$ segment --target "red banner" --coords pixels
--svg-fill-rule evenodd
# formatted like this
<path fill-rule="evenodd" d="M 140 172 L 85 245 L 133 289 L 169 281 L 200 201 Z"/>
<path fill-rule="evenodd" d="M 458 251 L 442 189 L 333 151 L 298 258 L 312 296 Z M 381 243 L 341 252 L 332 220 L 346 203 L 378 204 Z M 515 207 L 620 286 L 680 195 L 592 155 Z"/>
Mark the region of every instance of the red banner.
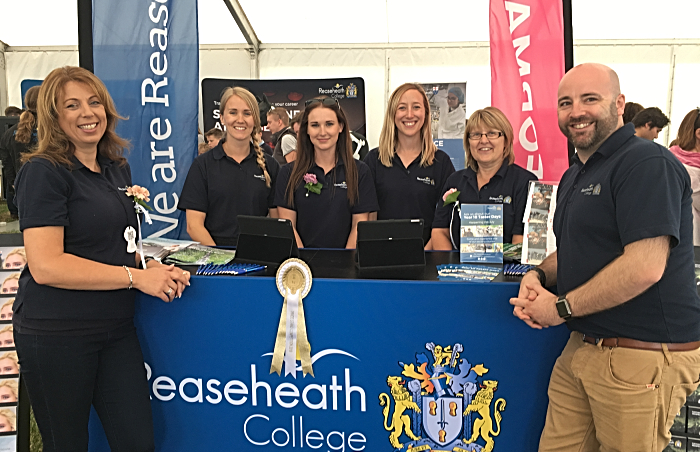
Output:
<path fill-rule="evenodd" d="M 517 164 L 531 171 L 544 181 L 558 181 L 568 166 L 568 154 L 567 141 L 558 128 L 557 121 L 557 91 L 559 82 L 564 74 L 564 43 L 562 2 L 558 0 L 520 0 L 514 1 L 490 0 L 491 104 L 502 110 L 514 126 L 514 150 Z"/>

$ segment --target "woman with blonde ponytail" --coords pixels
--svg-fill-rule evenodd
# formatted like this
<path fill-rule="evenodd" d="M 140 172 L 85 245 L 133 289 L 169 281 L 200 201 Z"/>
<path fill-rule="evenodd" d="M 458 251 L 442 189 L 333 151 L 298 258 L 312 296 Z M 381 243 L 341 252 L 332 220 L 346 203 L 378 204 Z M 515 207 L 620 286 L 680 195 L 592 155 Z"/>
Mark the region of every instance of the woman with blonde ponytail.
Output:
<path fill-rule="evenodd" d="M 37 102 L 40 86 L 35 86 L 28 89 L 23 100 L 26 107 L 20 117 L 19 123 L 8 130 L 0 143 L 0 158 L 3 163 L 3 176 L 7 197 L 8 209 L 13 217 L 17 217 L 17 209 L 14 204 L 13 199 L 15 194 L 14 185 L 17 172 L 21 166 L 21 158 L 23 154 L 27 154 L 37 144 L 37 118 L 36 114 L 37 106 Z"/>
<path fill-rule="evenodd" d="M 224 138 L 210 151 L 197 157 L 189 170 L 180 198 L 178 209 L 186 211 L 187 231 L 192 239 L 206 245 L 218 245 L 231 246 L 236 245 L 239 233 L 237 215 L 268 216 L 277 217 L 277 210 L 274 203 L 275 183 L 279 169 L 278 163 L 270 156 L 263 152 L 255 138 L 261 131 L 260 114 L 256 99 L 249 91 L 240 87 L 229 87 L 224 90 L 221 100 L 221 120 L 226 130 Z"/>

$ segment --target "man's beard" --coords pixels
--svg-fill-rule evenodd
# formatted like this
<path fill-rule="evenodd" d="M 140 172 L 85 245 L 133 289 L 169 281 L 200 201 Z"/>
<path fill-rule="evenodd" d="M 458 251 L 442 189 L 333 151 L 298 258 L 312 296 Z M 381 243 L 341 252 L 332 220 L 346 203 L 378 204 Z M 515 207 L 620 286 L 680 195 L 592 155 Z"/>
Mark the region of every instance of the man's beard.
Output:
<path fill-rule="evenodd" d="M 561 131 L 575 147 L 577 150 L 586 152 L 592 149 L 597 150 L 600 145 L 617 129 L 618 122 L 617 107 L 614 101 L 610 103 L 608 115 L 595 120 L 587 115 L 583 117 L 570 120 L 563 126 L 559 125 Z M 570 125 L 575 124 L 587 123 L 588 122 L 594 122 L 594 129 L 592 133 L 582 135 L 576 134 L 570 129 Z"/>

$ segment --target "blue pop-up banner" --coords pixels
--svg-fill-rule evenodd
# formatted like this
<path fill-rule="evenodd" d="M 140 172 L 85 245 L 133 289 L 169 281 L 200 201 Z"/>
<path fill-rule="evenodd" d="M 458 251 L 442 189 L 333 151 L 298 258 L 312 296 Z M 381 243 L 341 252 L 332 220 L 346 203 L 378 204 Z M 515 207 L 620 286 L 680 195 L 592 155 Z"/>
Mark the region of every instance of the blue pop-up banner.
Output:
<path fill-rule="evenodd" d="M 153 225 L 144 225 L 143 236 L 178 238 L 186 234 L 184 213 L 177 210 L 179 196 L 190 166 L 197 153 L 198 77 L 198 37 L 196 0 L 155 0 L 150 2 L 137 0 L 93 0 L 93 55 L 95 74 L 103 80 L 115 102 L 118 112 L 129 120 L 120 122 L 117 131 L 119 135 L 131 141 L 133 148 L 128 156 L 132 172 L 133 183 L 148 188 L 151 194 Z"/>

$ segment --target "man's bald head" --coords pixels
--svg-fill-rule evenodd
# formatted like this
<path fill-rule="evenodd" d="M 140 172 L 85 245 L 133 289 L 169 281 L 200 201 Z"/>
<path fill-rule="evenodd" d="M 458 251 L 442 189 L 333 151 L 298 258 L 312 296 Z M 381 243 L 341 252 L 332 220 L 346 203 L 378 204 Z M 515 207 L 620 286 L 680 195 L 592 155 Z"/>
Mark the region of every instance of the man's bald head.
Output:
<path fill-rule="evenodd" d="M 625 101 L 624 97 L 620 92 L 620 85 L 618 75 L 612 69 L 602 64 L 586 63 L 575 67 L 565 74 L 559 85 L 558 94 L 558 116 L 560 129 L 574 145 L 583 161 L 589 156 L 616 130 L 622 126 L 622 116 L 624 112 Z"/>
<path fill-rule="evenodd" d="M 575 84 L 580 85 L 582 81 L 595 81 L 600 90 L 607 90 L 611 97 L 615 98 L 621 94 L 620 83 L 617 73 L 612 69 L 605 65 L 597 63 L 583 63 L 573 68 L 566 73 L 560 82 L 560 90 L 563 84 Z"/>

